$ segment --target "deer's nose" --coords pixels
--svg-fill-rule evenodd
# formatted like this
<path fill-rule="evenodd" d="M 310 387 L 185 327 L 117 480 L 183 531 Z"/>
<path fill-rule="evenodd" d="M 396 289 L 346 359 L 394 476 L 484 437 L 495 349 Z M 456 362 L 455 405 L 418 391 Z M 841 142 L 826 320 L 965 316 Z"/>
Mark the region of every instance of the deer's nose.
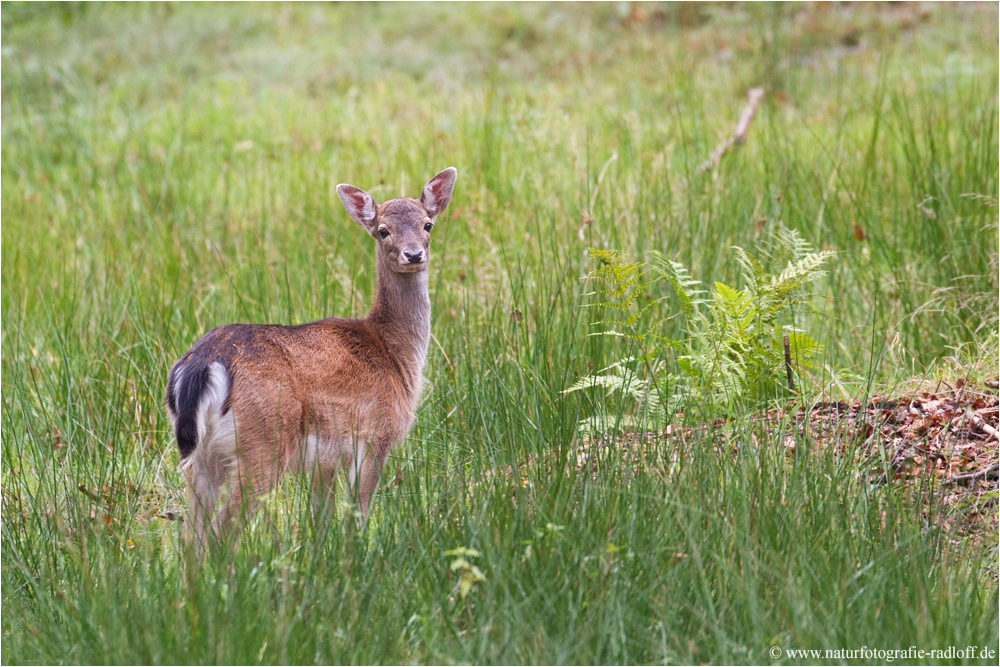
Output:
<path fill-rule="evenodd" d="M 408 250 L 404 250 L 403 254 L 406 260 L 410 263 L 418 263 L 422 262 L 424 257 L 424 253 L 423 249 L 418 249 L 412 252 Z"/>

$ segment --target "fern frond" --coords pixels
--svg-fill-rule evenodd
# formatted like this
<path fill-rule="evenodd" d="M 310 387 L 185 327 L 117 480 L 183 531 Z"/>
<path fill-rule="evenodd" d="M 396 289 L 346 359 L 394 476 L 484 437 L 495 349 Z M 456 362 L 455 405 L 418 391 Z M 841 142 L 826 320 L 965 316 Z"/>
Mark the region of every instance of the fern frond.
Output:
<path fill-rule="evenodd" d="M 591 257 L 598 260 L 604 265 L 613 264 L 618 260 L 618 251 L 613 249 L 599 249 L 592 247 L 588 249 Z"/>
<path fill-rule="evenodd" d="M 654 301 L 651 301 L 637 310 L 630 307 L 622 307 L 618 304 L 608 303 L 604 303 L 592 304 L 595 306 L 601 305 L 615 309 L 627 313 L 631 310 L 633 312 L 623 319 L 606 319 L 593 323 L 595 325 L 615 325 L 627 328 L 635 329 L 637 324 L 654 304 Z M 637 340 L 642 340 L 646 334 L 640 333 L 635 333 L 630 336 L 633 337 L 638 336 Z M 634 299 L 631 303 L 634 305 Z"/>
<path fill-rule="evenodd" d="M 813 361 L 818 356 L 823 347 L 815 340 L 803 332 L 797 331 L 793 331 L 789 336 L 790 357 L 797 364 L 802 367 L 811 369 L 815 368 Z"/>
<path fill-rule="evenodd" d="M 777 278 L 777 283 L 790 282 L 809 282 L 825 274 L 821 267 L 828 259 L 836 254 L 831 251 L 823 251 L 816 253 L 808 253 L 795 262 L 789 262 L 787 266 Z"/>
<path fill-rule="evenodd" d="M 737 261 L 743 269 L 743 276 L 748 289 L 753 296 L 757 297 L 762 289 L 770 282 L 768 273 L 759 260 L 755 257 L 739 247 L 733 247 Z"/>
<path fill-rule="evenodd" d="M 750 329 L 757 314 L 750 293 L 745 290 L 737 290 L 717 281 L 715 284 L 716 290 L 715 294 L 718 306 L 727 321 L 732 322 L 739 330 L 744 332 Z"/>
<path fill-rule="evenodd" d="M 704 303 L 704 290 L 695 288 L 702 283 L 691 277 L 683 265 L 668 259 L 663 254 L 654 251 L 654 271 L 670 282 L 680 300 L 682 311 L 685 315 L 690 317 L 700 304 Z"/>
<path fill-rule="evenodd" d="M 805 240 L 797 230 L 791 229 L 779 222 L 776 230 L 776 234 L 781 245 L 788 253 L 792 262 L 796 262 L 807 255 L 813 252 L 813 247 L 809 242 Z"/>

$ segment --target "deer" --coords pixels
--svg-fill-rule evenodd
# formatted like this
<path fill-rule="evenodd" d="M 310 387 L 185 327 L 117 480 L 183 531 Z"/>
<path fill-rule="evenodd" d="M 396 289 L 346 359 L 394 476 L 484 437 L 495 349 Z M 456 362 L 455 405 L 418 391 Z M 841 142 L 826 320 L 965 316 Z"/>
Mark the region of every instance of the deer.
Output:
<path fill-rule="evenodd" d="M 378 480 L 391 450 L 406 438 L 415 420 L 431 332 L 431 306 L 429 291 L 430 236 L 439 215 L 449 206 L 458 172 L 451 166 L 427 181 L 419 199 L 403 197 L 377 204 L 369 193 L 348 184 L 337 185 L 337 192 L 350 218 L 376 241 L 376 285 L 374 303 L 366 316 L 358 319 L 328 319 L 292 326 L 269 324 L 231 324 L 212 329 L 173 365 L 167 378 L 166 405 L 180 453 L 190 512 L 186 525 L 186 542 L 203 555 L 208 538 L 220 539 L 255 514 L 260 500 L 287 474 L 311 473 L 315 504 L 332 496 L 336 473 L 346 469 L 349 488 L 360 504 L 360 526 L 366 526 Z"/>

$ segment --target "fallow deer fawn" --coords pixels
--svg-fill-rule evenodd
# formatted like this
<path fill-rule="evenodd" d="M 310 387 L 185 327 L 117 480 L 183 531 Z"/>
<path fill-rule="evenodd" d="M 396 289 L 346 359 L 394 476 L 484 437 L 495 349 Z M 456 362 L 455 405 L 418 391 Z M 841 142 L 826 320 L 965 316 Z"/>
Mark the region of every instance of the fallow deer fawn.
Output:
<path fill-rule="evenodd" d="M 457 175 L 455 168 L 447 168 L 424 186 L 420 199 L 398 198 L 377 205 L 368 193 L 351 185 L 338 184 L 337 191 L 350 217 L 376 239 L 377 294 L 368 316 L 360 319 L 328 319 L 296 326 L 231 324 L 214 329 L 198 341 L 169 371 L 166 400 L 180 452 L 189 498 L 188 539 L 196 539 L 197 550 L 202 553 L 210 530 L 217 535 L 251 513 L 260 499 L 288 472 L 312 473 L 317 500 L 330 492 L 335 472 L 347 467 L 350 487 L 357 490 L 364 522 L 389 451 L 406 436 L 415 418 L 430 335 L 431 310 L 428 287 L 429 244 L 435 219 L 449 205 Z"/>

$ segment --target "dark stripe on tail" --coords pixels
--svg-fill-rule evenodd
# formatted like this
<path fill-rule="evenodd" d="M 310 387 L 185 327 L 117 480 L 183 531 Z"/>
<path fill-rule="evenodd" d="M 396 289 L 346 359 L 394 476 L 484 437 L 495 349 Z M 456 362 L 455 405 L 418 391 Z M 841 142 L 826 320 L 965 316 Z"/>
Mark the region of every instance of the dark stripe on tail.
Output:
<path fill-rule="evenodd" d="M 167 396 L 168 403 L 176 415 L 175 433 L 182 461 L 192 454 L 196 448 L 198 435 L 197 414 L 202 397 L 210 383 L 210 365 L 216 361 L 221 362 L 226 371 L 229 387 L 232 387 L 232 376 L 227 363 L 220 359 L 208 361 L 207 359 L 190 358 L 178 364 L 172 370 L 168 379 Z M 179 392 L 176 386 L 177 374 L 178 369 L 183 369 Z"/>

